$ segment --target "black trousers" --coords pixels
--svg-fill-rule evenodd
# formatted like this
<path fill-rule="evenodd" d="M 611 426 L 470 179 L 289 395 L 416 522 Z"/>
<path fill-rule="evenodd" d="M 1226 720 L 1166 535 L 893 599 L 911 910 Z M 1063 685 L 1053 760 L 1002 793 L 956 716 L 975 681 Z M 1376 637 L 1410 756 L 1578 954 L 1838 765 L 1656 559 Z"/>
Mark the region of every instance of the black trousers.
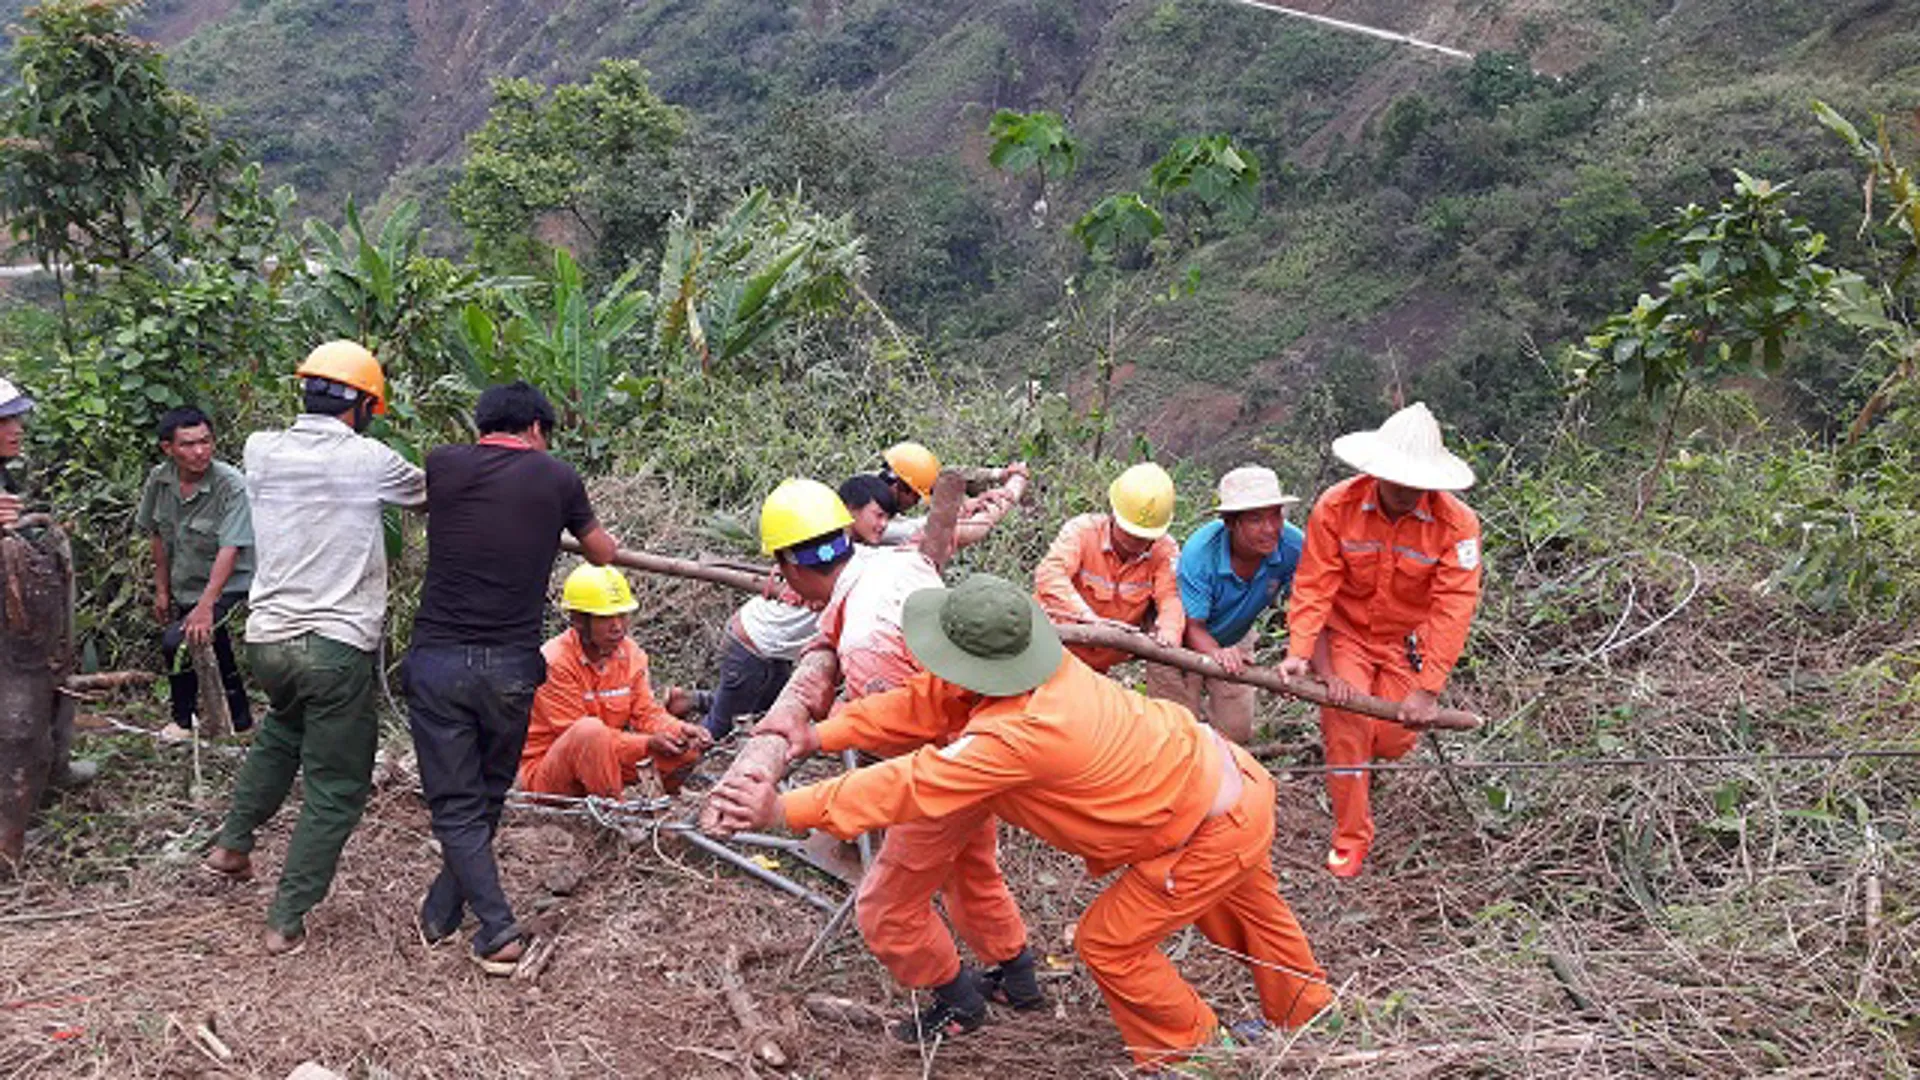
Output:
<path fill-rule="evenodd" d="M 401 673 L 422 786 L 431 812 L 432 829 L 441 846 L 443 867 L 427 891 L 420 913 L 422 927 L 435 938 L 455 931 L 469 909 L 481 923 L 472 940 L 475 953 L 490 954 L 522 934 L 503 891 L 492 845 L 506 798 L 518 772 L 533 696 L 545 678 L 546 664 L 538 649 L 427 644 L 409 649 Z"/>
<path fill-rule="evenodd" d="M 241 593 L 226 593 L 219 598 L 213 612 L 213 650 L 235 732 L 248 730 L 252 725 L 250 706 L 225 619 L 245 594 Z M 176 655 L 184 645 L 183 621 L 193 606 L 174 604 L 172 621 L 162 633 L 162 649 L 167 668 L 173 721 L 178 727 L 191 728 L 198 703 L 199 682 L 197 673 L 190 662 L 184 661 L 176 668 Z"/>

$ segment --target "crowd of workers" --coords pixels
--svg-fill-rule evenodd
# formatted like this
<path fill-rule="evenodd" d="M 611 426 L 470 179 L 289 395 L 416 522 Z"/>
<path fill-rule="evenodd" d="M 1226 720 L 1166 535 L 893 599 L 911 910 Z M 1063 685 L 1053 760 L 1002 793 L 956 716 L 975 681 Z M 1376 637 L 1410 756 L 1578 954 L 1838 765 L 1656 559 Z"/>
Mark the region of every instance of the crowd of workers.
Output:
<path fill-rule="evenodd" d="M 418 933 L 429 946 L 449 941 L 472 919 L 471 956 L 489 974 L 511 974 L 530 943 L 502 888 L 492 845 L 510 791 L 617 797 L 649 766 L 668 793 L 680 790 L 703 751 L 773 705 L 808 650 L 833 651 L 840 685 L 797 695 L 814 715 L 775 709 L 755 730 L 785 737 L 792 757 L 859 750 L 869 764 L 783 793 L 767 771 L 737 770 L 708 796 L 723 829 L 820 828 L 844 839 L 884 827 L 885 837 L 857 889 L 856 922 L 871 952 L 903 986 L 932 991 L 929 1005 L 894 1029 L 907 1041 L 979 1029 L 993 1001 L 1024 1010 L 1045 1005 L 1025 922 L 997 862 L 1000 819 L 1084 859 L 1093 878 L 1124 868 L 1080 918 L 1074 941 L 1138 1063 L 1158 1068 L 1220 1036 L 1219 1022 L 1158 947 L 1189 924 L 1250 964 L 1266 1023 L 1296 1028 L 1329 1003 L 1330 988 L 1274 877 L 1275 783 L 1244 747 L 1254 731 L 1254 688 L 1234 678 L 1252 665 L 1256 624 L 1284 606 L 1288 645 L 1280 673 L 1323 679 L 1334 703 L 1320 712 L 1333 830 L 1324 865 L 1337 878 L 1359 876 L 1374 838 L 1365 763 L 1408 753 L 1463 650 L 1481 579 L 1478 522 L 1456 493 L 1474 481 L 1421 404 L 1332 446 L 1357 474 L 1322 493 L 1301 530 L 1274 471 L 1245 465 L 1220 477 L 1211 522 L 1175 543 L 1175 481 L 1159 464 L 1138 463 L 1111 481 L 1107 511 L 1066 521 L 1034 572 L 1033 591 L 978 573 L 951 589 L 919 544 L 927 521 L 903 513 L 930 497 L 941 465 L 927 448 L 905 442 L 838 488 L 790 478 L 765 498 L 758 523 L 763 553 L 776 558 L 778 589 L 746 602 L 726 624 L 718 675 L 710 692 L 655 687 L 646 653 L 628 632 L 637 604 L 578 473 L 546 452 L 556 416 L 541 392 L 523 382 L 486 389 L 475 404 L 476 442 L 433 449 L 420 469 L 362 431 L 388 404 L 380 363 L 359 344 L 323 343 L 298 366 L 304 410 L 286 430 L 250 434 L 240 470 L 215 459 L 213 424 L 196 408 L 168 411 L 136 521 L 151 536 L 155 614 L 171 669 L 172 738 L 193 724 L 199 690 L 191 666 L 174 660 L 182 643 L 211 644 L 236 729 L 254 732 L 206 868 L 233 879 L 250 877 L 255 837 L 302 775 L 305 793 L 263 933 L 269 955 L 295 954 L 369 796 L 378 733 L 376 657 L 388 608 L 384 507 L 425 511 L 428 566 L 399 680 L 442 866 L 419 906 Z M 1054 624 L 1104 623 L 1210 659 L 1210 676 L 1149 663 L 1143 695 L 1106 676 L 1126 652 L 1061 643 Z M 0 379 L 0 528 L 22 512 L 3 462 L 17 454 L 31 398 Z M 1027 473 L 1015 464 L 1006 483 L 966 501 L 953 537 L 956 547 L 982 539 L 1015 503 Z M 566 630 L 541 642 L 547 591 L 564 532 L 586 559 L 563 582 Z M 228 615 L 244 602 L 248 671 L 269 705 L 257 726 L 227 631 Z M 1398 723 L 1339 709 L 1359 692 L 1400 702 Z M 955 932 L 980 964 L 963 963 Z"/>

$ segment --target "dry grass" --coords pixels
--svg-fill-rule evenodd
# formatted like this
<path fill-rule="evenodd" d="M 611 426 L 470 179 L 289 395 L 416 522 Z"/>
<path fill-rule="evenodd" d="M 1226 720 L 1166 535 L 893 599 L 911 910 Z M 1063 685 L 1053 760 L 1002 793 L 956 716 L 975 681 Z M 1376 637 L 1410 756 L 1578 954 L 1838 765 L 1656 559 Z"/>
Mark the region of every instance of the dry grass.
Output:
<path fill-rule="evenodd" d="M 1127 1063 L 1093 986 L 1063 942 L 1096 888 L 1072 860 L 1009 832 L 1003 859 L 1038 946 L 1060 962 L 1047 981 L 1058 1007 L 1041 1016 L 999 1015 L 986 1034 L 940 1048 L 929 1070 L 916 1050 L 802 1014 L 802 996 L 823 991 L 900 1012 L 907 1006 L 850 932 L 800 979 L 786 967 L 824 918 L 666 838 L 632 845 L 580 821 L 511 812 L 499 846 L 510 895 L 559 935 L 557 957 L 534 984 L 488 981 L 454 947 L 429 953 L 411 931 L 412 910 L 435 867 L 424 808 L 402 783 L 383 788 L 347 851 L 333 895 L 310 918 L 312 945 L 296 959 L 268 961 L 255 943 L 290 816 L 263 835 L 260 884 L 231 888 L 196 871 L 191 851 L 211 834 L 221 808 L 185 798 L 185 753 L 129 736 L 93 734 L 82 749 L 107 760 L 107 779 L 57 807 L 30 853 L 29 875 L 0 896 L 0 1076 L 281 1076 L 308 1058 L 352 1076 L 765 1076 L 722 997 L 721 960 L 731 944 L 746 950 L 750 990 L 799 1077 L 1122 1075 Z M 1920 1005 L 1920 932 L 1914 919 L 1920 768 L 1913 760 L 1534 773 L 1463 773 L 1464 807 L 1437 772 L 1396 773 L 1379 782 L 1380 833 L 1367 877 L 1337 884 L 1317 869 L 1327 828 L 1308 714 L 1283 706 L 1268 717 L 1280 737 L 1281 815 L 1275 854 L 1285 890 L 1340 993 L 1336 1012 L 1296 1041 L 1213 1058 L 1218 1076 L 1362 1071 L 1378 1076 L 1912 1076 Z M 1587 575 L 1579 567 L 1521 566 L 1491 603 L 1457 695 L 1495 723 L 1451 748 L 1458 760 L 1807 748 L 1913 738 L 1913 639 L 1900 627 L 1823 628 L 1786 615 L 1744 581 L 1707 572 L 1700 595 L 1655 635 L 1581 663 L 1620 624 L 1622 637 L 1677 604 L 1688 578 L 1679 565 L 1654 558 Z M 731 600 L 699 585 L 645 581 L 640 633 L 667 680 L 698 680 Z M 597 493 L 608 520 L 635 545 L 687 552 L 713 546 L 675 522 L 698 520 L 667 485 L 639 480 Z M 1244 970 L 1193 934 L 1170 941 L 1184 972 L 1229 1019 L 1257 1010 Z M 209 1020 L 235 1057 L 217 1064 L 189 1032 Z M 586 871 L 573 895 L 552 897 L 542 883 L 561 865 Z M 216 761 L 216 792 L 232 763 Z"/>

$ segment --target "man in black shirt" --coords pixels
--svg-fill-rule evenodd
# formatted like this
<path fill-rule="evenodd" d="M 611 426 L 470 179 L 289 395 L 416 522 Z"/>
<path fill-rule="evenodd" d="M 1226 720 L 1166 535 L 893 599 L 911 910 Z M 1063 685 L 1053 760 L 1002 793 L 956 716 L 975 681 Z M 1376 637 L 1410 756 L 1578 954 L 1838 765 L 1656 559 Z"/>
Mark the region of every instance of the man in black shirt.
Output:
<path fill-rule="evenodd" d="M 477 444 L 440 447 L 427 455 L 428 566 L 410 648 L 400 672 L 423 786 L 444 864 L 424 899 L 419 917 L 420 933 L 431 945 L 452 936 L 470 909 L 480 922 L 472 940 L 473 960 L 491 974 L 511 974 L 527 946 L 501 886 L 492 844 L 507 793 L 518 771 L 532 700 L 546 673 L 540 649 L 546 590 L 563 529 L 580 541 L 589 562 L 603 566 L 612 559 L 617 543 L 597 522 L 581 479 L 572 468 L 545 453 L 556 418 L 547 398 L 525 381 L 486 389 L 475 406 Z"/>

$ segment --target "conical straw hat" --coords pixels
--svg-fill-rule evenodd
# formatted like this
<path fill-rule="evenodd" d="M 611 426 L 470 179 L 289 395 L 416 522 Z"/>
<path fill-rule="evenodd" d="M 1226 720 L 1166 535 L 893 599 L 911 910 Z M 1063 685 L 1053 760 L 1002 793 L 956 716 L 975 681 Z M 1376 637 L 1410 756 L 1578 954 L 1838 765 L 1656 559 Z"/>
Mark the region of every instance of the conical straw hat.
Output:
<path fill-rule="evenodd" d="M 1471 487 L 1476 480 L 1471 466 L 1445 449 L 1438 424 L 1424 403 L 1415 403 L 1390 416 L 1378 429 L 1347 434 L 1336 439 L 1331 446 L 1335 456 L 1358 471 L 1386 481 L 1421 490 L 1458 491 Z"/>

